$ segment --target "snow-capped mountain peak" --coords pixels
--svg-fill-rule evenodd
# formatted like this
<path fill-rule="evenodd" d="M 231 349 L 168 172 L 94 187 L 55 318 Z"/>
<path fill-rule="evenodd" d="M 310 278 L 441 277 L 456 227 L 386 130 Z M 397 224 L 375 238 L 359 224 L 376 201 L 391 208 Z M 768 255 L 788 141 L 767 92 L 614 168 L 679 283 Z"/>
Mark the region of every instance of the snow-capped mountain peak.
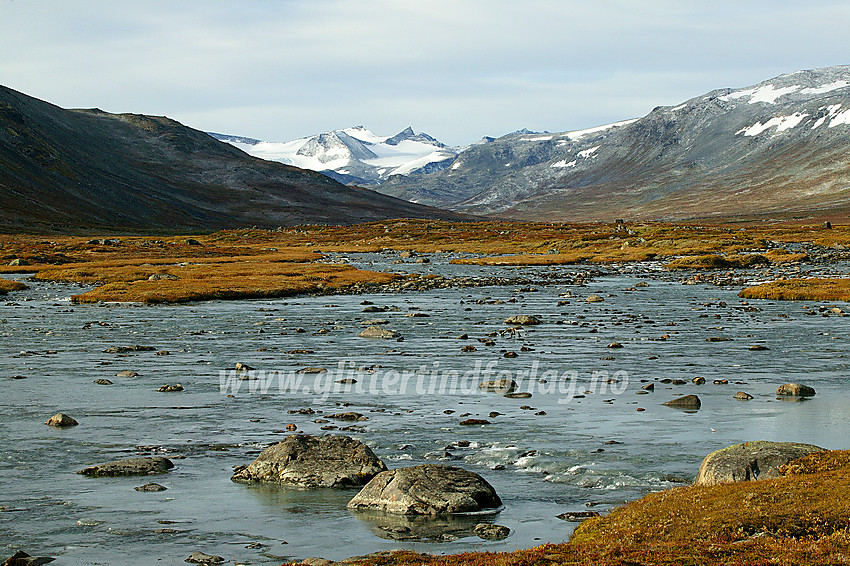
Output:
<path fill-rule="evenodd" d="M 424 132 L 416 133 L 410 126 L 395 135 L 388 137 L 379 136 L 361 125 L 339 130 L 335 130 L 288 142 L 271 142 L 221 134 L 210 134 L 218 139 L 232 144 L 255 157 L 284 163 L 321 172 L 347 184 L 368 185 L 377 185 L 394 175 L 408 175 L 415 172 L 434 172 L 450 166 L 460 149 L 448 147 Z"/>

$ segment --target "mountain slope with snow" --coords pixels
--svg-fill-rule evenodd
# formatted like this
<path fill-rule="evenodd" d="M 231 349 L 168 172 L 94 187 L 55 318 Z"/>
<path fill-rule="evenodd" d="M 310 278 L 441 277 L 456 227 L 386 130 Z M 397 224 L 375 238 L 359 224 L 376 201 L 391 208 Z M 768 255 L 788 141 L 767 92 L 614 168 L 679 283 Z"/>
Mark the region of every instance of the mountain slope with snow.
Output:
<path fill-rule="evenodd" d="M 459 150 L 447 146 L 425 133 L 416 133 L 409 127 L 393 136 L 381 137 L 361 126 L 332 131 L 288 142 L 272 142 L 214 133 L 209 134 L 235 146 L 253 156 L 323 173 L 344 183 L 368 186 L 379 184 L 394 175 L 407 175 L 413 172 L 433 172 L 446 167 L 453 162 Z"/>
<path fill-rule="evenodd" d="M 850 65 L 791 73 L 745 88 L 716 90 L 673 107 L 659 107 L 643 118 L 582 131 L 556 134 L 512 134 L 461 152 L 451 166 L 439 172 L 391 179 L 376 190 L 408 200 L 480 214 L 539 220 L 609 220 L 613 217 L 667 220 L 714 217 L 800 217 L 825 211 L 850 210 Z"/>

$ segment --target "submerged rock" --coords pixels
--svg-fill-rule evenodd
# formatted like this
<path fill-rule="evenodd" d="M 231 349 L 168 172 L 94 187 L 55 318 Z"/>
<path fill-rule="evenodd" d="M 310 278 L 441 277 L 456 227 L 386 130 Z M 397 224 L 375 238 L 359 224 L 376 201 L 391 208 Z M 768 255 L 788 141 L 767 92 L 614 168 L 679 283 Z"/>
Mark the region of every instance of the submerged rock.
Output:
<path fill-rule="evenodd" d="M 77 472 L 78 474 L 97 477 L 158 474 L 164 473 L 175 466 L 168 458 L 162 457 L 144 457 L 142 458 L 131 458 L 114 461 L 89 467 Z"/>
<path fill-rule="evenodd" d="M 479 523 L 473 528 L 473 532 L 480 538 L 487 540 L 499 541 L 505 539 L 510 535 L 510 530 L 508 527 L 500 525 L 488 523 Z"/>
<path fill-rule="evenodd" d="M 567 512 L 557 515 L 557 518 L 569 522 L 581 522 L 587 519 L 600 516 L 600 513 L 596 511 L 575 511 L 571 512 Z"/>
<path fill-rule="evenodd" d="M 539 319 L 533 316 L 529 315 L 516 315 L 508 318 L 504 321 L 505 324 L 528 325 L 537 325 L 541 323 Z"/>
<path fill-rule="evenodd" d="M 351 509 L 384 511 L 388 513 L 410 515 L 437 515 L 478 511 L 500 507 L 502 503 L 492 486 L 478 474 L 458 467 L 427 464 L 417 466 L 386 471 L 379 474 L 368 483 L 347 505 Z"/>
<path fill-rule="evenodd" d="M 263 451 L 253 463 L 238 469 L 231 479 L 235 482 L 265 482 L 296 485 L 311 488 L 327 487 L 340 488 L 363 485 L 380 473 L 387 469 L 384 463 L 363 443 L 346 436 L 325 436 L 293 435 Z"/>
<path fill-rule="evenodd" d="M 780 477 L 779 467 L 791 461 L 815 452 L 826 451 L 815 445 L 787 442 L 754 441 L 735 445 L 710 453 L 702 462 L 694 485 L 710 485 Z"/>
<path fill-rule="evenodd" d="M 2 563 L 2 566 L 38 566 L 52 562 L 56 559 L 52 557 L 33 557 L 25 552 L 21 551 L 17 551 L 10 557 Z"/>
<path fill-rule="evenodd" d="M 515 380 L 508 378 L 501 378 L 494 380 L 486 381 L 479 384 L 479 389 L 486 392 L 492 392 L 502 394 L 506 394 L 514 392 L 517 389 L 518 385 Z"/>
<path fill-rule="evenodd" d="M 360 332 L 359 336 L 365 338 L 372 338 L 387 339 L 398 338 L 401 334 L 392 330 L 385 329 L 375 325 L 376 326 L 369 326 Z"/>
<path fill-rule="evenodd" d="M 79 424 L 76 420 L 69 416 L 62 413 L 58 413 L 48 419 L 44 424 L 55 427 L 60 428 L 75 426 Z"/>
<path fill-rule="evenodd" d="M 135 491 L 150 492 L 158 492 L 168 490 L 165 486 L 152 482 L 146 484 L 141 486 L 135 487 Z"/>
<path fill-rule="evenodd" d="M 198 551 L 194 551 L 190 556 L 185 559 L 185 562 L 189 563 L 206 564 L 219 564 L 225 562 L 224 558 L 220 556 L 206 554 Z"/>
<path fill-rule="evenodd" d="M 698 410 L 701 406 L 701 401 L 697 395 L 686 395 L 663 403 L 664 406 L 687 410 Z"/>

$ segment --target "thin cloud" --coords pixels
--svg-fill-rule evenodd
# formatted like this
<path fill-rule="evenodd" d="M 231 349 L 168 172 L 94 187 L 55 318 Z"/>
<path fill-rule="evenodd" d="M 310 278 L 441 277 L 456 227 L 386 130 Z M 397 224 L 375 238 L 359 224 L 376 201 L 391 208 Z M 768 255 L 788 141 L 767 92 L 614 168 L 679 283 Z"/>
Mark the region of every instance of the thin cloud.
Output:
<path fill-rule="evenodd" d="M 835 55 L 847 52 L 850 40 L 841 25 L 850 15 L 850 6 L 837 2 L 721 1 L 576 2 L 472 0 L 393 1 L 298 0 L 279 2 L 150 2 L 133 4 L 97 1 L 80 4 L 56 0 L 0 1 L 0 74 L 3 84 L 58 104 L 168 115 L 195 127 L 280 141 L 359 123 L 388 135 L 410 124 L 455 145 L 525 127 L 553 130 L 577 129 L 642 115 L 658 104 L 675 104 L 715 88 L 748 85 L 793 70 L 845 63 Z"/>

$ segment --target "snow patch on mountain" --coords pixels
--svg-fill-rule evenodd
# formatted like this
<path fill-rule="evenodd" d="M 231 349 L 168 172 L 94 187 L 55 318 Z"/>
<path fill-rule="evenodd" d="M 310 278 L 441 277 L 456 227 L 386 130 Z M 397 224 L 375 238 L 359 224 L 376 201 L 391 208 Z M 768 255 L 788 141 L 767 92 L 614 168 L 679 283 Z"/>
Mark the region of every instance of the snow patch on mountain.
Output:
<path fill-rule="evenodd" d="M 576 141 L 587 136 L 615 128 L 625 126 L 637 121 L 639 119 L 631 119 L 586 129 L 567 132 L 561 136 L 569 140 Z"/>
<path fill-rule="evenodd" d="M 759 122 L 747 128 L 744 128 L 735 133 L 736 135 L 743 134 L 745 136 L 756 136 L 773 127 L 777 127 L 775 133 L 779 133 L 797 126 L 809 115 L 805 113 L 796 113 L 788 116 L 780 116 L 772 118 L 763 124 Z"/>
<path fill-rule="evenodd" d="M 815 87 L 805 88 L 799 91 L 804 94 L 823 94 L 846 87 L 850 85 L 847 81 L 839 80 L 832 83 L 827 84 L 820 87 Z"/>
<path fill-rule="evenodd" d="M 777 99 L 783 96 L 797 91 L 801 89 L 801 85 L 793 85 L 786 87 L 776 88 L 772 83 L 759 87 L 737 91 L 724 96 L 718 97 L 722 100 L 727 101 L 740 98 L 749 97 L 748 104 L 754 104 L 760 102 L 764 102 L 770 104 L 775 104 Z"/>

